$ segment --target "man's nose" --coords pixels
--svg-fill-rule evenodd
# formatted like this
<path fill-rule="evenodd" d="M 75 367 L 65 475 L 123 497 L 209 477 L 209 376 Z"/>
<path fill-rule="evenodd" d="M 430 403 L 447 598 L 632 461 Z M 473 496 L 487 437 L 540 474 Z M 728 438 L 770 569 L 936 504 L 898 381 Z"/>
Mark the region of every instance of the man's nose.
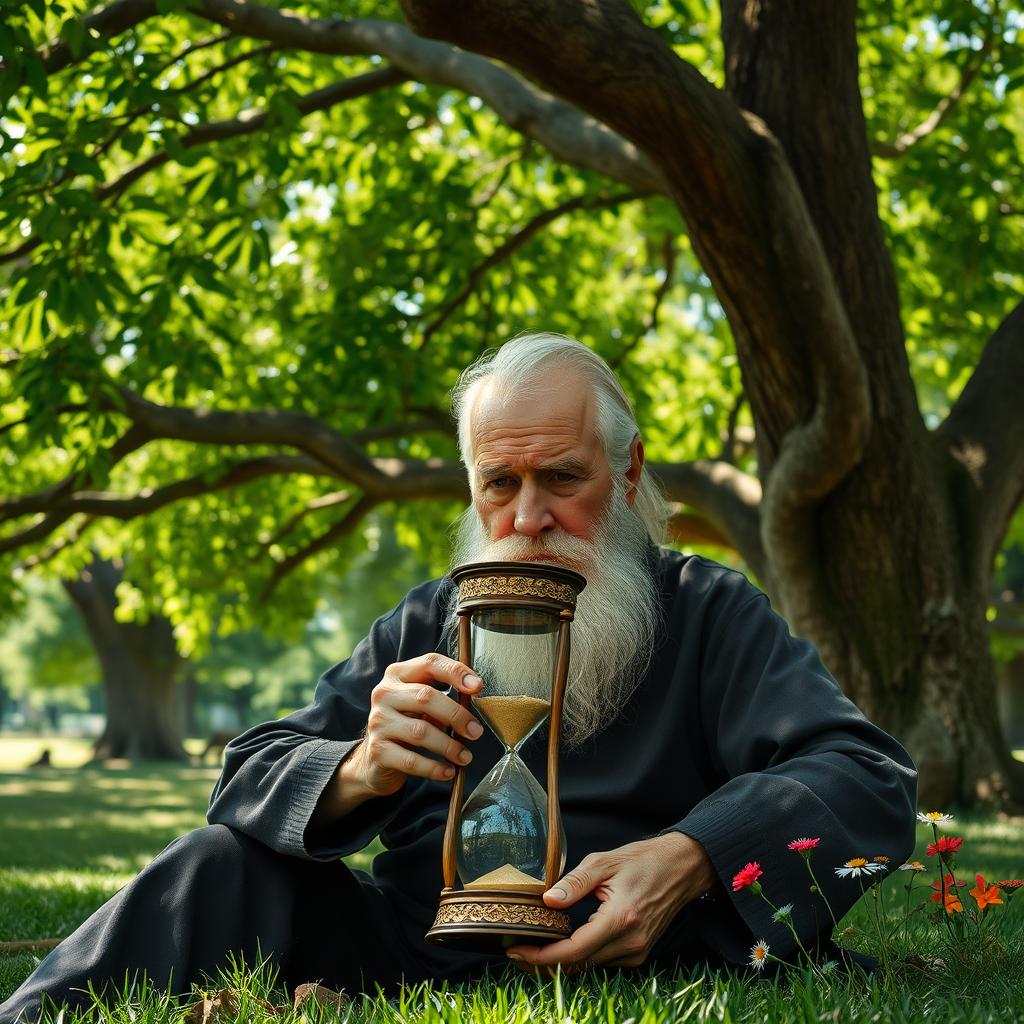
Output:
<path fill-rule="evenodd" d="M 555 528 L 557 524 L 548 504 L 544 499 L 543 493 L 533 488 L 523 488 L 520 492 L 515 514 L 514 525 L 515 532 L 527 536 L 537 536 L 547 530 Z"/>

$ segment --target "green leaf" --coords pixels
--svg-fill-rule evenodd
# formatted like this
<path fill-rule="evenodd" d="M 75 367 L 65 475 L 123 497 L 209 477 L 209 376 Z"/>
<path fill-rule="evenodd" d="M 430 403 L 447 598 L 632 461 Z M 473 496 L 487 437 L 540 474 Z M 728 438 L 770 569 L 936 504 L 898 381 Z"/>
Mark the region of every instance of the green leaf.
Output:
<path fill-rule="evenodd" d="M 67 44 L 73 57 L 77 60 L 86 52 L 88 38 L 84 24 L 81 19 L 74 17 L 64 22 L 59 33 L 60 38 Z"/>

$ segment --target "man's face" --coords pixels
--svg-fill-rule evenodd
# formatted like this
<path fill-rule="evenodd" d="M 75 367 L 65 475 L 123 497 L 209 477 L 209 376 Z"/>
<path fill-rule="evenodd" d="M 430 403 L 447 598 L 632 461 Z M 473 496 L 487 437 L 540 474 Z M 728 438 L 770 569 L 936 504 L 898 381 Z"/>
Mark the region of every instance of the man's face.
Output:
<path fill-rule="evenodd" d="M 553 370 L 548 381 L 527 395 L 500 398 L 486 383 L 474 400 L 470 416 L 473 444 L 474 504 L 488 539 L 495 542 L 514 535 L 542 540 L 545 534 L 559 530 L 585 541 L 592 540 L 613 490 L 613 478 L 596 427 L 596 408 L 588 386 L 575 374 L 564 370 Z"/>
<path fill-rule="evenodd" d="M 636 437 L 623 480 L 615 481 L 596 428 L 596 407 L 589 384 L 570 371 L 551 369 L 532 393 L 502 399 L 484 384 L 472 398 L 470 420 L 474 509 L 461 517 L 454 537 L 453 564 L 493 561 L 541 561 L 573 568 L 588 580 L 576 607 L 569 683 L 563 717 L 564 736 L 570 744 L 581 743 L 612 721 L 642 677 L 654 646 L 659 607 L 647 526 L 631 510 L 643 463 L 643 447 Z M 453 636 L 458 607 L 453 599 L 448 622 Z"/>

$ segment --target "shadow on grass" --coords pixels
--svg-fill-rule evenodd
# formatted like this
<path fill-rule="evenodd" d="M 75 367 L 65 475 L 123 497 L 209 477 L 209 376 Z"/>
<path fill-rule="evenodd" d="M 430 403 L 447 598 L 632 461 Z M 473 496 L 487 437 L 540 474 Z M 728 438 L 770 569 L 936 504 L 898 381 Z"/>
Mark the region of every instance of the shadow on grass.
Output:
<path fill-rule="evenodd" d="M 38 869 L 137 871 L 175 836 L 204 824 L 208 797 L 218 771 L 184 766 L 142 765 L 127 769 L 95 767 L 25 771 L 0 774 L 0 863 Z"/>
<path fill-rule="evenodd" d="M 122 887 L 174 838 L 205 824 L 206 806 L 220 769 L 143 762 L 124 769 L 90 766 L 74 769 L 41 769 L 0 773 L 0 941 L 34 940 L 65 936 Z M 367 867 L 375 850 L 369 850 L 348 860 L 355 867 Z M 11 958 L 0 958 L 0 998 L 6 971 L 12 969 Z M 19 956 L 16 973 L 27 974 L 33 960 Z"/>

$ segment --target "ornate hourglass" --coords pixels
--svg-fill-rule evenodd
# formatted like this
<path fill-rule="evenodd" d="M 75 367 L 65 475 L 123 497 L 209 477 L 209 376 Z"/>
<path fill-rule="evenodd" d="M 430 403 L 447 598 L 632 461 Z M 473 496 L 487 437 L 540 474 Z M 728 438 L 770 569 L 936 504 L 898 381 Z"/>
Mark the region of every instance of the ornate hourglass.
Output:
<path fill-rule="evenodd" d="M 461 768 L 454 777 L 443 849 L 444 887 L 435 924 L 426 936 L 431 942 L 475 950 L 494 950 L 522 941 L 542 943 L 566 936 L 570 930 L 568 916 L 545 906 L 541 894 L 561 876 L 565 861 L 565 841 L 558 801 L 559 727 L 570 656 L 569 633 L 577 596 L 586 583 L 577 573 L 555 566 L 509 562 L 472 564 L 455 569 L 451 577 L 458 586 L 459 658 L 485 679 L 482 692 L 472 700 L 475 710 L 503 747 L 503 754 L 463 803 L 465 777 Z M 519 756 L 524 743 L 549 721 L 546 791 Z"/>

